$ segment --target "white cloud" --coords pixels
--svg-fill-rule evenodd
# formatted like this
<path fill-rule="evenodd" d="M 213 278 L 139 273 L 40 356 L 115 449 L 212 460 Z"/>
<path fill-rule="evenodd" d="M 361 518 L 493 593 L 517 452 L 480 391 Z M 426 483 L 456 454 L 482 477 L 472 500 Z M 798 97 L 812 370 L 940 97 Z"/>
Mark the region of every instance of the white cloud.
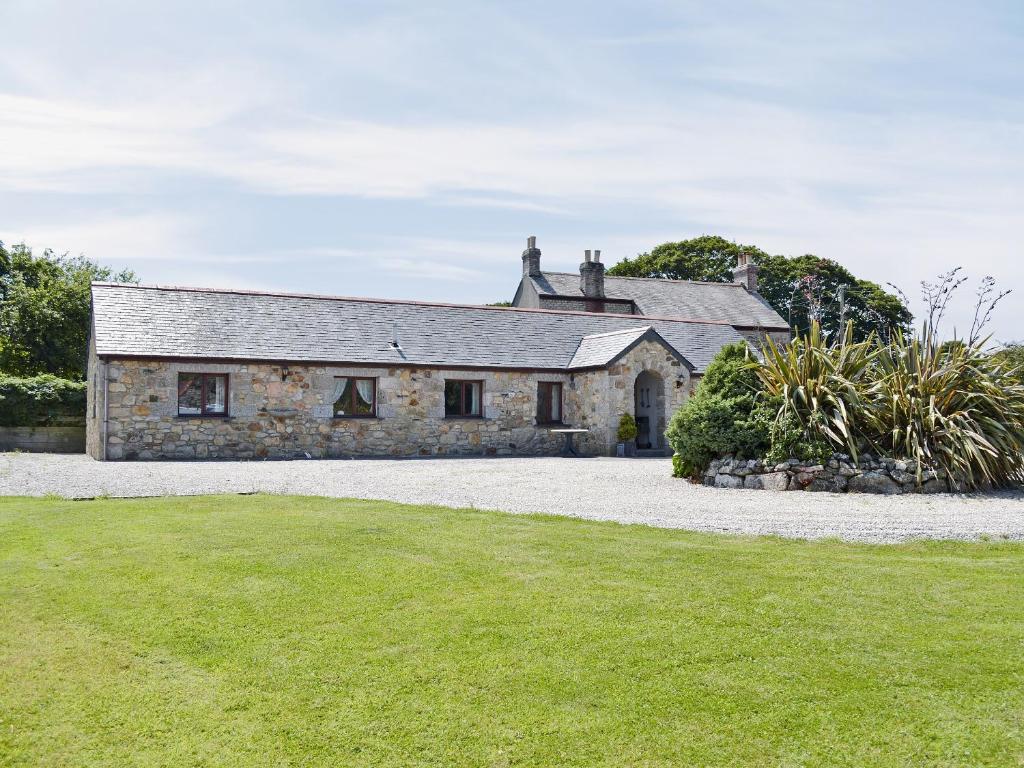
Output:
<path fill-rule="evenodd" d="M 160 212 L 125 214 L 106 212 L 75 221 L 58 223 L 42 221 L 18 226 L 0 224 L 0 240 L 8 244 L 25 243 L 35 250 L 49 248 L 58 253 L 84 254 L 92 259 L 109 266 L 133 265 L 149 261 L 171 261 L 197 252 L 196 222 L 188 217 Z"/>

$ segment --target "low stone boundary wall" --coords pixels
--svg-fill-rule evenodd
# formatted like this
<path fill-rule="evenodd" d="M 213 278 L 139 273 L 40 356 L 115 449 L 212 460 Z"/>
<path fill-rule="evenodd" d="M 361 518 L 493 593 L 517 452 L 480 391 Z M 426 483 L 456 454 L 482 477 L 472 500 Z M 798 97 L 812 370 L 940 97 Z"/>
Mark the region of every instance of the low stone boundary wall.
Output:
<path fill-rule="evenodd" d="M 85 453 L 86 430 L 84 426 L 51 426 L 49 427 L 0 427 L 0 451 L 13 451 L 65 453 Z"/>
<path fill-rule="evenodd" d="M 847 455 L 835 454 L 825 464 L 813 464 L 793 459 L 776 464 L 767 464 L 760 460 L 743 460 L 730 457 L 713 461 L 704 475 L 704 484 L 715 487 L 781 491 L 814 491 L 888 494 L 919 493 L 943 493 L 949 491 L 949 485 L 940 473 L 930 469 L 923 470 L 921 485 L 917 481 L 917 466 L 915 462 L 862 456 L 857 464 Z"/>

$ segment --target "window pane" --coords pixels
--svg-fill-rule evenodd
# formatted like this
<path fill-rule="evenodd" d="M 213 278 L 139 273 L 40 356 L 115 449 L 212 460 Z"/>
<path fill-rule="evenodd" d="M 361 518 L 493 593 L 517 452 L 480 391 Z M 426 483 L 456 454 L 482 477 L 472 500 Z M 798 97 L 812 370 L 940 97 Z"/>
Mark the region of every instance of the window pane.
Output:
<path fill-rule="evenodd" d="M 562 418 L 561 405 L 562 385 L 557 383 L 550 386 L 551 403 L 550 408 L 551 422 L 561 422 Z"/>
<path fill-rule="evenodd" d="M 206 377 L 206 382 L 205 405 L 207 413 L 222 414 L 226 412 L 226 377 L 219 375 Z"/>
<path fill-rule="evenodd" d="M 480 416 L 480 384 L 477 382 L 467 382 L 465 385 L 465 394 L 466 398 L 465 403 L 466 407 L 464 411 L 465 415 Z"/>
<path fill-rule="evenodd" d="M 374 391 L 375 381 L 371 379 L 357 379 L 355 382 L 355 392 L 354 413 L 357 415 L 372 415 L 374 398 Z"/>
<path fill-rule="evenodd" d="M 352 407 L 353 383 L 351 379 L 340 379 L 338 383 L 341 387 L 341 394 L 338 396 L 334 405 L 334 416 L 340 416 L 351 415 Z"/>
<path fill-rule="evenodd" d="M 461 402 L 462 391 L 461 386 L 461 382 L 455 381 L 445 381 L 445 416 L 461 415 L 462 411 Z"/>
<path fill-rule="evenodd" d="M 182 415 L 197 415 L 202 413 L 202 376 L 192 374 L 179 374 L 178 385 L 178 413 Z"/>

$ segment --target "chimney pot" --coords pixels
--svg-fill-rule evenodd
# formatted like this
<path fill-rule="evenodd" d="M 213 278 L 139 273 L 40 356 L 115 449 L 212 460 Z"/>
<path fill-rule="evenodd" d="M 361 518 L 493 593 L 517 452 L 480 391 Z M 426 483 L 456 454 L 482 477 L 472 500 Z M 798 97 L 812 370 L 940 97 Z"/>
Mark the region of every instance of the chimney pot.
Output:
<path fill-rule="evenodd" d="M 538 277 L 541 275 L 540 262 L 541 251 L 536 246 L 536 236 L 530 235 L 527 239 L 527 248 L 522 252 L 523 276 Z"/>
<path fill-rule="evenodd" d="M 745 252 L 740 252 L 737 257 L 737 265 L 733 272 L 734 276 L 734 282 L 738 283 L 744 286 L 750 292 L 755 294 L 758 290 L 758 277 L 759 269 L 758 265 L 752 262 L 749 254 Z"/>
<path fill-rule="evenodd" d="M 585 260 L 580 266 L 580 285 L 581 291 L 585 297 L 593 299 L 604 298 L 604 265 L 599 262 L 599 250 L 594 253 L 596 258 L 592 257 L 592 252 L 588 248 L 585 252 Z"/>

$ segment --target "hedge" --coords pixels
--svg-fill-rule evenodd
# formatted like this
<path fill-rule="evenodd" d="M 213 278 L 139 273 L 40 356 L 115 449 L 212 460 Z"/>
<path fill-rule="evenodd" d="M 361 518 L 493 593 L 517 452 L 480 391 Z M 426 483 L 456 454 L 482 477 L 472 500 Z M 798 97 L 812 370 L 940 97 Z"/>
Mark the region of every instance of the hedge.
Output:
<path fill-rule="evenodd" d="M 12 377 L 0 374 L 0 426 L 7 427 L 83 424 L 86 412 L 86 383 L 64 379 L 48 374 L 25 378 Z"/>

